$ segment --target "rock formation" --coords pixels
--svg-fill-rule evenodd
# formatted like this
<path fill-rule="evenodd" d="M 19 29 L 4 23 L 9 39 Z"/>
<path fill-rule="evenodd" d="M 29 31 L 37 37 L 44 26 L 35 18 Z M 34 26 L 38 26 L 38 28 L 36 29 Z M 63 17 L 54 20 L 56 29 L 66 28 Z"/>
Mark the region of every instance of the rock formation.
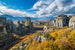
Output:
<path fill-rule="evenodd" d="M 64 26 L 68 26 L 68 22 L 67 18 L 68 20 L 67 15 L 59 15 L 58 17 L 53 20 L 53 23 L 54 27 L 59 28 L 63 28 Z"/>
<path fill-rule="evenodd" d="M 7 29 L 8 33 L 11 32 L 9 33 L 14 33 L 15 32 L 15 28 L 13 27 L 15 27 L 13 21 L 12 20 L 8 20 L 7 23 Z"/>
<path fill-rule="evenodd" d="M 22 22 L 18 21 L 17 26 L 17 33 L 22 34 L 20 33 L 25 33 L 25 27 L 24 22 Z"/>
<path fill-rule="evenodd" d="M 32 26 L 32 23 L 30 18 L 28 17 L 26 17 L 25 20 L 25 26 L 29 28 L 33 27 Z"/>
<path fill-rule="evenodd" d="M 0 17 L 0 32 L 2 32 L 6 33 L 6 21 L 7 21 L 5 17 Z"/>
<path fill-rule="evenodd" d="M 4 26 L 5 25 L 7 20 L 6 19 L 5 17 L 0 17 L 0 27 Z"/>
<path fill-rule="evenodd" d="M 74 28 L 75 28 L 75 15 L 72 15 L 72 16 L 69 21 L 69 28 L 70 26 Z"/>

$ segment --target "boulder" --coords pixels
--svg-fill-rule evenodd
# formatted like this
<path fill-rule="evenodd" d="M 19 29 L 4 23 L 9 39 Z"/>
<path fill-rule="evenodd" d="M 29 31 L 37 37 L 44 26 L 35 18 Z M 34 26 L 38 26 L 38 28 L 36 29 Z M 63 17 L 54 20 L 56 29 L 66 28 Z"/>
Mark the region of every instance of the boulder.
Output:
<path fill-rule="evenodd" d="M 27 42 L 24 46 L 25 49 L 28 44 Z"/>
<path fill-rule="evenodd" d="M 24 48 L 22 47 L 24 46 L 20 46 L 20 49 Z"/>
<path fill-rule="evenodd" d="M 38 36 L 34 36 L 33 39 L 33 40 L 37 40 L 38 38 Z"/>
<path fill-rule="evenodd" d="M 24 42 L 21 42 L 21 46 L 24 46 Z"/>
<path fill-rule="evenodd" d="M 48 30 L 53 30 L 53 28 L 49 28 Z"/>
<path fill-rule="evenodd" d="M 74 29 L 70 28 L 68 30 L 72 31 Z"/>
<path fill-rule="evenodd" d="M 40 38 L 39 36 L 38 41 L 41 42 L 41 37 Z"/>
<path fill-rule="evenodd" d="M 40 42 L 45 41 L 48 39 L 42 36 L 38 38 L 39 43 Z"/>
<path fill-rule="evenodd" d="M 48 39 L 44 37 L 42 35 L 41 37 L 41 41 L 46 41 Z"/>
<path fill-rule="evenodd" d="M 42 37 L 44 36 L 38 37 L 39 36 L 35 36 L 34 35 L 33 40 L 38 40 L 40 42 L 48 40 L 46 39 L 48 38 Z"/>

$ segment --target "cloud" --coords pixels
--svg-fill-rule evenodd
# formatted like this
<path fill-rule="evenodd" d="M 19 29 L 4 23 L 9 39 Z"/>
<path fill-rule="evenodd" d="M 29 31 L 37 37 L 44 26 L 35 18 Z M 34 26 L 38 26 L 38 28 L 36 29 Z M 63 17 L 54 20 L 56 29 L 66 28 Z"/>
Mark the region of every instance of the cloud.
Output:
<path fill-rule="evenodd" d="M 35 11 L 35 13 L 28 13 L 28 12 L 20 11 L 20 10 L 9 9 L 8 7 L 4 6 L 0 3 L 0 15 L 2 15 L 2 14 L 8 14 L 8 15 L 11 15 L 15 17 L 17 16 L 19 16 L 19 17 L 26 17 L 27 15 L 28 17 L 50 17 L 50 16 L 57 16 L 62 14 L 75 14 L 75 0 L 40 0 L 35 3 L 32 8 L 27 11 L 31 11 L 34 12 Z M 35 11 L 36 9 L 37 11 Z M 38 9 L 38 10 L 37 9 Z"/>
<path fill-rule="evenodd" d="M 72 4 L 73 0 L 55 0 L 56 4 L 59 6 L 66 6 Z"/>
<path fill-rule="evenodd" d="M 50 5 L 44 8 L 40 8 L 39 11 L 36 12 L 36 13 L 39 17 L 42 16 L 42 17 L 45 16 L 46 17 L 47 15 L 47 17 L 59 15 L 64 14 L 75 14 L 75 0 L 56 0 L 54 1 L 50 4 L 48 4 Z M 41 7 L 42 7 L 42 6 L 41 5 Z"/>
<path fill-rule="evenodd" d="M 29 12 L 24 12 L 19 10 L 9 9 L 8 7 L 4 6 L 0 3 L 0 15 L 2 15 L 6 14 L 10 15 L 14 17 L 32 17 L 32 14 L 28 13 Z"/>
<path fill-rule="evenodd" d="M 48 0 L 41 0 L 37 2 L 36 2 L 31 9 L 28 10 L 31 10 L 43 8 L 47 8 L 45 7 L 49 6 L 49 3 L 50 5 L 53 0 L 52 1 Z"/>

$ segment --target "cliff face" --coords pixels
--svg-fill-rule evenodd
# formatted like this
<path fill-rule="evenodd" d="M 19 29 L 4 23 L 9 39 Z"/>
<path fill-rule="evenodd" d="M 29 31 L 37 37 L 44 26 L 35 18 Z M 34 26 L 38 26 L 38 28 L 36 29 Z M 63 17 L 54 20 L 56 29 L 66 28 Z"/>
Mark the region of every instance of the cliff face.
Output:
<path fill-rule="evenodd" d="M 68 27 L 72 26 L 70 27 L 75 28 L 75 15 L 74 15 L 67 17 L 67 15 L 60 15 L 54 19 L 53 22 L 53 26 L 57 28 L 63 28 L 65 26 L 70 26 Z"/>
<path fill-rule="evenodd" d="M 53 25 L 58 28 L 63 28 L 64 26 L 68 26 L 68 22 L 67 18 L 68 20 L 67 15 L 59 15 L 58 17 L 53 20 Z"/>
<path fill-rule="evenodd" d="M 66 15 L 60 15 L 57 17 L 65 18 L 68 16 Z"/>
<path fill-rule="evenodd" d="M 4 26 L 6 23 L 6 18 L 4 17 L 0 17 L 0 27 Z"/>
<path fill-rule="evenodd" d="M 75 28 L 75 15 L 72 15 L 71 19 L 70 17 L 69 26 L 70 26 L 74 28 Z"/>
<path fill-rule="evenodd" d="M 25 26 L 30 26 L 31 25 L 31 21 L 30 18 L 26 17 L 25 20 Z"/>
<path fill-rule="evenodd" d="M 6 21 L 7 21 L 5 17 L 0 17 L 0 32 L 6 33 Z"/>

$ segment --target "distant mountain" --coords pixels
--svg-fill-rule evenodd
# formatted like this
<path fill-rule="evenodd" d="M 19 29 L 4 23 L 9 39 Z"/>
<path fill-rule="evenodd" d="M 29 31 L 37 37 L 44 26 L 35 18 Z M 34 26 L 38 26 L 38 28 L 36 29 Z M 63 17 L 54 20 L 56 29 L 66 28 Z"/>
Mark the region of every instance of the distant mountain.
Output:
<path fill-rule="evenodd" d="M 18 21 L 18 20 L 23 21 L 25 20 L 25 17 L 14 17 L 10 15 L 0 15 L 0 17 L 6 17 L 8 19 L 6 20 Z M 36 18 L 30 17 L 32 21 L 33 20 L 43 20 L 54 19 L 56 17 L 42 17 Z"/>
<path fill-rule="evenodd" d="M 31 17 L 32 20 L 43 20 L 50 19 L 54 19 L 56 17 L 43 17 L 33 18 Z"/>
<path fill-rule="evenodd" d="M 6 17 L 8 19 L 6 20 L 18 21 L 18 20 L 22 21 L 26 18 L 24 17 L 14 17 L 10 15 L 0 15 L 0 17 Z"/>

